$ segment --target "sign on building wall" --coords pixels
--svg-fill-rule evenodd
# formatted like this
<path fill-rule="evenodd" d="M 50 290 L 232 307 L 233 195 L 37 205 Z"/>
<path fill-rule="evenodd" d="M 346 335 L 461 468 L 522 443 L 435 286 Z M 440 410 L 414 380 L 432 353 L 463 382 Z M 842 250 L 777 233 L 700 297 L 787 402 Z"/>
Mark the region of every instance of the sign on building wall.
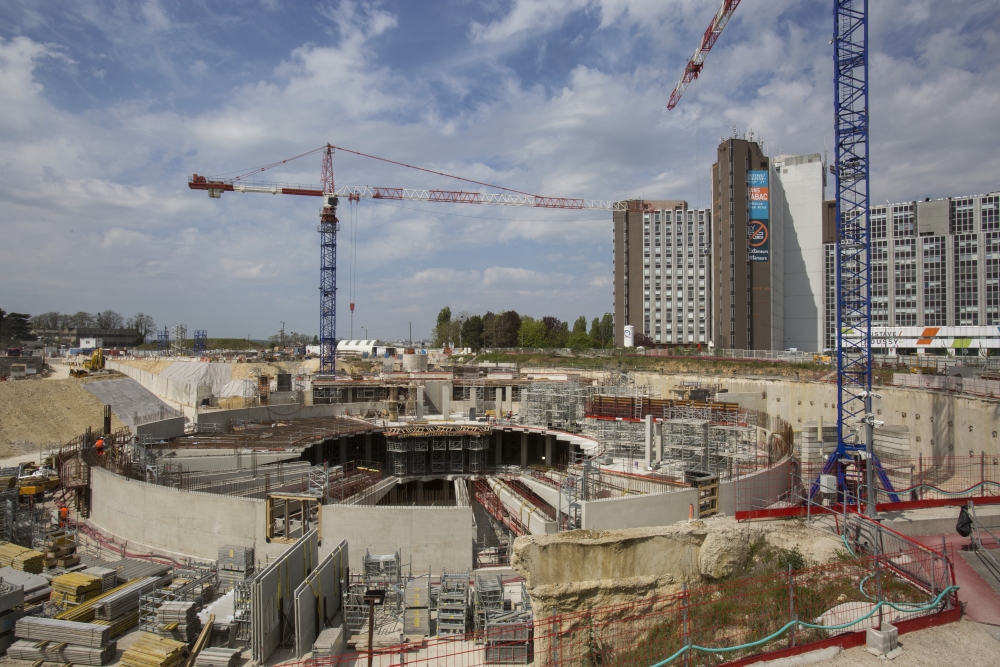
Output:
<path fill-rule="evenodd" d="M 750 221 L 748 225 L 748 260 L 755 262 L 769 262 L 770 231 L 769 220 L 769 183 L 767 170 L 750 170 L 749 175 L 749 189 Z"/>

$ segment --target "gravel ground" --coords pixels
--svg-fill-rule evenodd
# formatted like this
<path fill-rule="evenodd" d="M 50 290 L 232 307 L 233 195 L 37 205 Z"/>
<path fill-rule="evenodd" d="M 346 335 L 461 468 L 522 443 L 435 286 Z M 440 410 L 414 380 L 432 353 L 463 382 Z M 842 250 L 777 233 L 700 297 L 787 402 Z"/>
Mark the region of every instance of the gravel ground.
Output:
<path fill-rule="evenodd" d="M 968 621 L 959 622 L 910 633 L 900 637 L 900 644 L 903 648 L 903 653 L 893 660 L 888 661 L 868 653 L 863 646 L 842 652 L 834 659 L 811 663 L 817 667 L 872 667 L 879 665 L 897 667 L 937 667 L 951 665 L 986 667 L 1000 667 L 1000 626 L 989 626 Z"/>

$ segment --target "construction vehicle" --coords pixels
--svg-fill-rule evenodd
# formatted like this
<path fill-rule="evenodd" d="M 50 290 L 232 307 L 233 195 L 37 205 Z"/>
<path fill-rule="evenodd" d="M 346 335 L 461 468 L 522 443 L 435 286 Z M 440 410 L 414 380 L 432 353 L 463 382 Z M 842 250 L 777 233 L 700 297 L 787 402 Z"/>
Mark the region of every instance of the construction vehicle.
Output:
<path fill-rule="evenodd" d="M 69 374 L 73 377 L 84 377 L 95 371 L 102 370 L 105 368 L 105 359 L 102 347 L 94 350 L 91 358 L 83 362 L 83 367 L 80 369 L 71 369 Z"/>

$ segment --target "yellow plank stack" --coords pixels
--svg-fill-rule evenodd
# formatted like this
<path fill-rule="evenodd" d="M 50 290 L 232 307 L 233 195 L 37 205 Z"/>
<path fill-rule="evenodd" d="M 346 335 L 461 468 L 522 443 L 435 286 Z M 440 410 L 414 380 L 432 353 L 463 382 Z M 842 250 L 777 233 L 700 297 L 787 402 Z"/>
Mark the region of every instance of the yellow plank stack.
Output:
<path fill-rule="evenodd" d="M 139 610 L 137 608 L 113 620 L 94 620 L 90 623 L 97 625 L 107 625 L 111 627 L 110 634 L 112 638 L 120 636 L 138 624 L 139 620 Z"/>
<path fill-rule="evenodd" d="M 4 566 L 34 574 L 39 574 L 42 572 L 44 563 L 44 554 L 15 544 L 5 542 L 0 544 L 0 566 Z"/>
<path fill-rule="evenodd" d="M 186 659 L 188 655 L 188 648 L 186 644 L 149 633 L 144 632 L 122 656 L 121 663 L 124 667 L 174 667 Z"/>
<path fill-rule="evenodd" d="M 60 567 L 65 568 L 74 566 L 80 562 L 80 557 L 76 553 L 76 544 L 74 536 L 60 532 L 51 535 L 46 539 L 45 550 L 45 565 L 47 568 Z"/>
<path fill-rule="evenodd" d="M 101 578 L 91 576 L 78 573 L 68 573 L 54 577 L 51 581 L 53 591 L 50 600 L 63 608 L 75 605 L 95 597 L 101 593 L 102 582 Z"/>

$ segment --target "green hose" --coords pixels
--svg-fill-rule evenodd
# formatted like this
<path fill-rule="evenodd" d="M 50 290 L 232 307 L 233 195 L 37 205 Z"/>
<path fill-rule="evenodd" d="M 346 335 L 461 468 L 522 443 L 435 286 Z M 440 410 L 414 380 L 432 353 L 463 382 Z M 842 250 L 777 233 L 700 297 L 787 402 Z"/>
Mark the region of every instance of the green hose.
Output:
<path fill-rule="evenodd" d="M 730 647 L 716 648 L 688 645 L 683 647 L 669 657 L 650 666 L 654 667 L 663 667 L 682 655 L 689 650 L 697 650 L 709 653 L 721 653 L 741 650 L 758 646 L 773 640 L 794 626 L 800 626 L 811 629 L 837 630 L 844 629 L 857 624 L 871 617 L 885 605 L 903 613 L 912 613 L 931 610 L 937 606 L 945 596 L 960 589 L 958 586 L 949 586 L 934 598 L 932 602 L 921 607 L 900 608 L 897 604 L 885 601 L 876 604 L 870 612 L 848 623 L 830 626 L 819 625 L 797 620 L 790 621 L 775 632 L 762 639 L 752 642 Z"/>

